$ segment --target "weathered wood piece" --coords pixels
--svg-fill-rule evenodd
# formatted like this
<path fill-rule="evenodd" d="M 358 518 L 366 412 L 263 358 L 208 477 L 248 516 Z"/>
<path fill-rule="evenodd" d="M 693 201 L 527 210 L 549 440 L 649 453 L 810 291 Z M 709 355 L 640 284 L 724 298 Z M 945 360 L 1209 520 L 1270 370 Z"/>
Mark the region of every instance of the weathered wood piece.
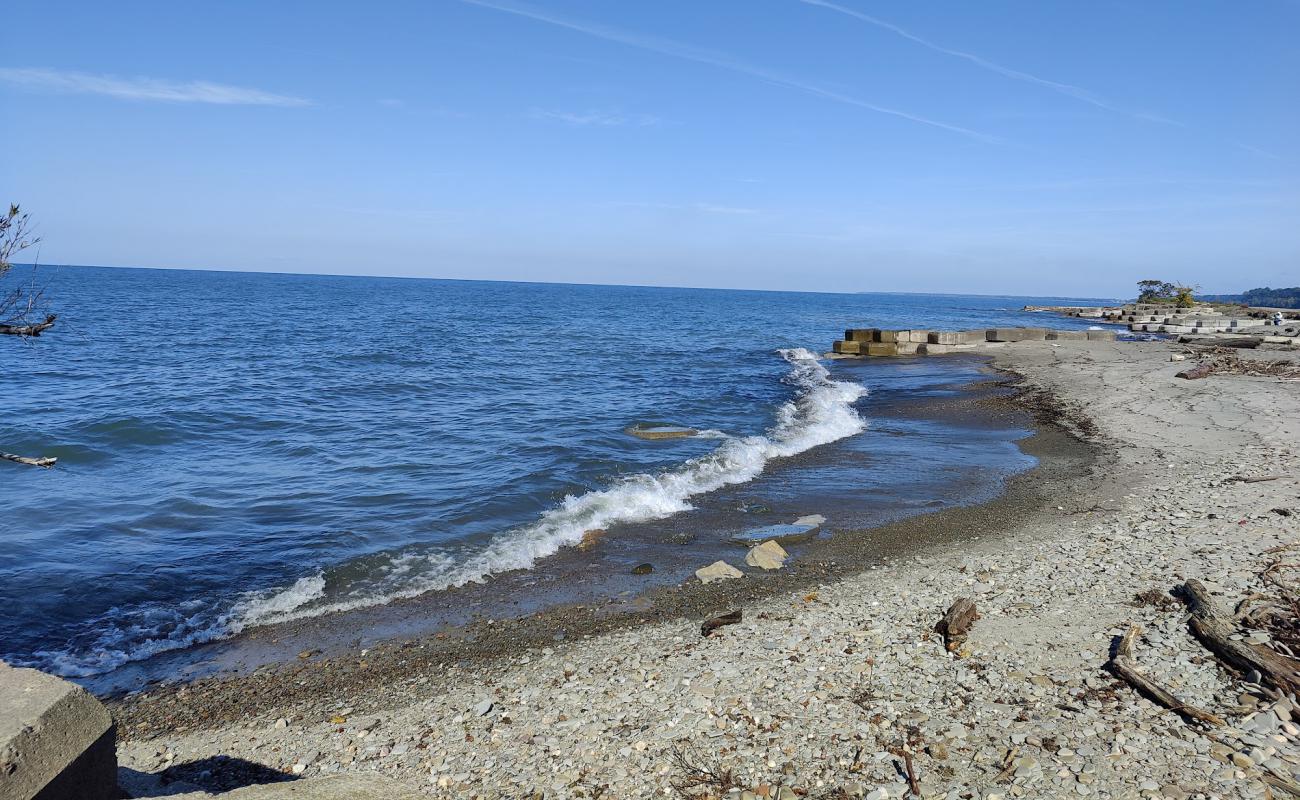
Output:
<path fill-rule="evenodd" d="M 1250 644 L 1243 640 L 1233 640 L 1231 636 L 1238 632 L 1232 618 L 1219 612 L 1205 585 L 1195 579 L 1188 579 L 1181 588 L 1181 593 L 1190 610 L 1189 628 L 1200 641 L 1226 664 L 1242 672 L 1258 671 L 1262 677 L 1261 681 L 1284 693 L 1300 692 L 1300 661 L 1284 656 L 1265 646 Z"/>
<path fill-rule="evenodd" d="M 707 637 L 716 629 L 726 625 L 736 624 L 742 621 L 742 610 L 738 609 L 716 617 L 706 620 L 701 626 L 701 635 Z"/>
<path fill-rule="evenodd" d="M 972 598 L 964 597 L 955 601 L 936 625 L 934 629 L 944 637 L 945 647 L 950 652 L 955 651 L 966 636 L 974 622 L 979 618 L 976 605 Z"/>
<path fill-rule="evenodd" d="M 1233 482 L 1249 483 L 1266 482 L 1280 479 L 1287 476 L 1276 475 L 1272 476 L 1233 476 L 1226 479 L 1224 483 L 1235 483 Z"/>
<path fill-rule="evenodd" d="M 1257 348 L 1263 341 L 1262 337 L 1232 335 L 1234 336 L 1221 338 L 1188 336 L 1180 336 L 1177 342 L 1184 344 L 1251 349 Z"/>
<path fill-rule="evenodd" d="M 1194 367 L 1176 373 L 1175 377 L 1191 380 L 1200 379 L 1207 377 L 1213 372 L 1213 364 L 1209 362 L 1205 362 Z"/>
<path fill-rule="evenodd" d="M 1177 713 L 1190 721 L 1195 721 L 1216 727 L 1224 726 L 1225 721 L 1219 717 L 1192 705 L 1183 702 L 1171 693 L 1145 676 L 1138 668 L 1132 654 L 1133 641 L 1142 632 L 1138 626 L 1132 625 L 1122 637 L 1108 666 L 1113 673 L 1131 685 L 1140 693 L 1157 703 Z"/>
<path fill-rule="evenodd" d="M 35 337 L 40 335 L 44 331 L 53 326 L 58 316 L 52 314 L 47 316 L 43 322 L 39 323 L 23 325 L 0 324 L 0 334 L 4 334 Z"/>
<path fill-rule="evenodd" d="M 57 458 L 53 457 L 31 458 L 8 453 L 0 452 L 0 459 L 8 460 L 13 462 L 45 468 L 49 468 L 55 465 Z"/>

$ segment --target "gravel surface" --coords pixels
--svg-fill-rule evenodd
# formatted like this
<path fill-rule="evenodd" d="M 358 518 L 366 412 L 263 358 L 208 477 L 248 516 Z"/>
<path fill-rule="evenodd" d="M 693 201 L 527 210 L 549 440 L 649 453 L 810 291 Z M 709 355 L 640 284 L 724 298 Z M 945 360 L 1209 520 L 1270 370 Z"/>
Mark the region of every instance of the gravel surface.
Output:
<path fill-rule="evenodd" d="M 1184 365 L 1169 361 L 1180 347 L 1151 343 L 1027 342 L 993 351 L 996 365 L 1017 372 L 1042 396 L 1039 412 L 1060 416 L 1066 427 L 1091 441 L 1103 462 L 1070 479 L 1032 472 L 1021 490 L 1037 500 L 997 517 L 1004 525 L 958 530 L 961 514 L 921 517 L 914 547 L 887 549 L 887 556 L 850 574 L 804 570 L 802 583 L 746 595 L 750 574 L 714 586 L 730 593 L 743 621 L 699 633 L 706 611 L 728 610 L 727 594 L 712 596 L 697 612 L 535 646 L 498 647 L 494 657 L 441 663 L 412 656 L 400 670 L 403 648 L 381 654 L 383 681 L 340 681 L 336 692 L 323 688 L 339 665 L 297 673 L 310 692 L 296 691 L 287 672 L 257 683 L 219 682 L 202 689 L 165 691 L 115 707 L 125 734 L 119 762 L 130 770 L 218 790 L 253 772 L 287 776 L 380 771 L 437 797 L 907 797 L 906 756 L 923 797 L 1263 798 L 1288 796 L 1276 786 L 1300 778 L 1300 723 L 1291 715 L 1294 699 L 1266 699 L 1259 687 L 1229 673 L 1188 633 L 1183 606 L 1168 592 L 1187 578 L 1201 579 L 1227 610 L 1251 592 L 1268 592 L 1258 574 L 1280 554 L 1268 550 L 1297 541 L 1294 521 L 1300 519 L 1300 383 L 1226 375 L 1186 382 L 1172 377 Z M 1133 655 L 1142 671 L 1176 695 L 1229 721 L 1214 731 L 1189 724 L 1136 694 L 1105 670 L 1114 641 L 1134 622 L 1144 628 Z M 973 597 L 981 614 L 967 638 L 950 653 L 932 627 L 957 597 Z M 355 653 L 348 674 L 367 671 L 368 652 Z M 203 704 L 226 704 L 204 724 Z M 1230 480 L 1239 476 L 1283 476 L 1259 483 Z M 924 537 L 927 524 L 945 531 Z"/>

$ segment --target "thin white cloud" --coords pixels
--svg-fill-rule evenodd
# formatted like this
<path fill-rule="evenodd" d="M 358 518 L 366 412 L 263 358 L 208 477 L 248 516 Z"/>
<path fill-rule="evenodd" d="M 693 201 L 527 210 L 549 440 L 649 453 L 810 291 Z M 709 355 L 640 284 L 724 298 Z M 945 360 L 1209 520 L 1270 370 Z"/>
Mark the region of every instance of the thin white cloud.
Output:
<path fill-rule="evenodd" d="M 615 111 L 591 110 L 584 112 L 572 112 L 538 109 L 533 112 L 534 118 L 559 121 L 573 126 L 584 127 L 588 126 L 605 127 L 646 127 L 658 125 L 662 122 L 659 118 L 651 115 L 628 115 Z"/>
<path fill-rule="evenodd" d="M 1015 80 L 1035 84 L 1100 108 L 1139 119 L 1171 125 L 1182 126 L 1179 122 L 1150 113 L 1129 111 L 1113 105 L 1089 90 L 1069 84 L 1051 80 L 995 63 L 975 54 L 946 47 L 918 36 L 895 24 L 850 8 L 825 0 L 797 0 L 805 4 L 823 8 L 846 15 L 891 32 L 899 36 L 936 52 L 968 61 L 982 68 Z"/>
<path fill-rule="evenodd" d="M 977 131 L 892 108 L 879 105 L 797 80 L 766 69 L 748 64 L 724 54 L 700 49 L 665 39 L 628 32 L 599 24 L 574 21 L 523 5 L 498 3 L 494 0 L 459 0 L 461 2 L 523 17 L 635 48 L 712 66 L 759 79 L 771 84 L 799 91 L 834 102 L 858 107 L 956 133 L 990 143 L 999 142 L 997 138 Z"/>
<path fill-rule="evenodd" d="M 228 105 L 249 105 L 299 107 L 311 105 L 309 100 L 259 90 L 204 81 L 177 82 L 143 77 L 126 78 L 114 76 L 45 68 L 0 68 L 0 82 L 31 91 L 101 95 L 125 100 Z"/>

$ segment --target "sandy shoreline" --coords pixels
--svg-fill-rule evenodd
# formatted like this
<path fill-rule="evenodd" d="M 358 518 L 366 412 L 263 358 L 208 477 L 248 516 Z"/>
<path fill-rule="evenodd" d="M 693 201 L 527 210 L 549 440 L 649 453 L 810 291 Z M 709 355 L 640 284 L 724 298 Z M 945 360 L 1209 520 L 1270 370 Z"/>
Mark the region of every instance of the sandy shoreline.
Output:
<path fill-rule="evenodd" d="M 1300 760 L 1285 730 L 1258 744 L 1223 733 L 1215 744 L 1101 672 L 1113 637 L 1132 620 L 1148 629 L 1137 659 L 1187 698 L 1238 723 L 1246 714 L 1240 687 L 1188 635 L 1177 610 L 1133 605 L 1133 594 L 1195 576 L 1236 599 L 1251 585 L 1268 549 L 1295 537 L 1292 523 L 1271 509 L 1298 505 L 1296 477 L 1258 483 L 1223 483 L 1231 475 L 1268 473 L 1295 456 L 1300 438 L 1300 400 L 1294 383 L 1231 377 L 1175 383 L 1166 343 L 1024 343 L 995 352 L 995 365 L 1024 375 L 1043 416 L 1060 417 L 1090 441 L 1086 448 L 1051 426 L 1026 443 L 1044 462 L 994 503 L 915 518 L 888 527 L 877 563 L 848 565 L 852 537 L 838 537 L 769 587 L 744 579 L 716 585 L 674 608 L 636 610 L 636 621 L 615 624 L 588 608 L 587 635 L 554 641 L 547 623 L 470 626 L 463 640 L 437 638 L 138 697 L 114 705 L 123 736 L 120 763 L 135 771 L 194 779 L 202 769 L 183 765 L 216 756 L 239 758 L 291 774 L 382 771 L 437 796 L 677 796 L 683 769 L 671 754 L 732 769 L 741 789 L 788 787 L 797 795 L 902 796 L 891 747 L 910 742 L 925 796 L 1181 796 L 1262 797 L 1261 766 L 1234 764 L 1232 755 L 1254 750 L 1290 775 Z M 962 659 L 946 653 L 929 628 L 958 595 L 975 596 L 981 612 Z M 699 619 L 737 606 L 746 618 L 702 640 Z"/>

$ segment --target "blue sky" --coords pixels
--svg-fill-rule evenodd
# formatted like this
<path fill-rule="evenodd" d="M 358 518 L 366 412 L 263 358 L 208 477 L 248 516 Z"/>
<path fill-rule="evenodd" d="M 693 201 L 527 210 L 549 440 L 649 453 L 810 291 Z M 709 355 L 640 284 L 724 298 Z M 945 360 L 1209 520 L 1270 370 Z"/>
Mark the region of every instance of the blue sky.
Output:
<path fill-rule="evenodd" d="M 42 262 L 277 271 L 789 289 L 1124 295 L 1140 277 L 1176 279 L 1219 291 L 1300 283 L 1300 3 L 1290 0 L 1235 2 L 873 2 L 869 0 L 619 0 L 443 0 L 352 2 L 105 3 L 13 0 L 0 35 L 0 98 L 7 151 L 0 160 L 0 186 L 39 221 Z"/>

